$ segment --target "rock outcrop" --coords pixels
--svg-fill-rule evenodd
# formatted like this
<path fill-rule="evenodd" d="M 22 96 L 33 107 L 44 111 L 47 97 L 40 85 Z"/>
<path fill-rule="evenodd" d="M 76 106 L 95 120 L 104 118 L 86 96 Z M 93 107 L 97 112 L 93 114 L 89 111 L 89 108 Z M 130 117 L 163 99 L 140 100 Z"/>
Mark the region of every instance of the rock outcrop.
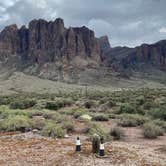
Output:
<path fill-rule="evenodd" d="M 14 55 L 19 56 L 23 59 L 31 61 L 32 63 L 36 63 L 41 64 L 49 62 L 54 62 L 58 60 L 66 59 L 68 60 L 73 58 L 77 56 L 84 58 L 90 58 L 96 61 L 100 61 L 100 48 L 98 40 L 96 39 L 93 31 L 84 26 L 79 28 L 74 28 L 70 27 L 69 29 L 65 28 L 63 20 L 60 17 L 53 22 L 52 21 L 48 22 L 41 19 L 37 20 L 33 20 L 29 23 L 29 27 L 22 26 L 19 30 L 16 25 L 12 25 L 5 28 L 0 34 L 0 56 L 1 60 L 7 58 Z"/>
<path fill-rule="evenodd" d="M 122 47 L 110 48 L 112 49 L 108 51 L 105 57 L 105 64 L 106 62 L 108 66 L 111 66 L 115 68 L 115 69 L 119 69 L 122 68 L 122 69 L 126 68 L 130 68 L 130 67 L 134 68 L 141 64 L 150 65 L 154 67 L 156 67 L 160 69 L 166 70 L 166 40 L 163 40 L 153 44 L 143 44 L 140 46 L 134 48 Z"/>
<path fill-rule="evenodd" d="M 11 25 L 6 27 L 0 34 L 0 61 L 4 61 L 13 57 L 17 57 L 31 66 L 37 63 L 38 67 L 35 71 L 31 68 L 32 69 L 24 69 L 28 72 L 33 74 L 34 73 L 42 77 L 57 80 L 62 80 L 65 78 L 72 78 L 76 79 L 80 72 L 86 70 L 89 66 L 95 70 L 97 65 L 99 71 L 101 66 L 110 67 L 116 70 L 124 72 L 126 68 L 135 68 L 141 64 L 149 64 L 160 69 L 166 69 L 166 40 L 161 41 L 151 45 L 145 44 L 135 48 L 121 47 L 111 48 L 107 35 L 100 38 L 96 38 L 94 32 L 86 27 L 74 27 L 66 28 L 62 19 L 58 18 L 54 21 L 50 21 L 48 22 L 42 19 L 36 20 L 32 20 L 29 24 L 28 29 L 24 26 L 18 29 L 17 25 Z"/>

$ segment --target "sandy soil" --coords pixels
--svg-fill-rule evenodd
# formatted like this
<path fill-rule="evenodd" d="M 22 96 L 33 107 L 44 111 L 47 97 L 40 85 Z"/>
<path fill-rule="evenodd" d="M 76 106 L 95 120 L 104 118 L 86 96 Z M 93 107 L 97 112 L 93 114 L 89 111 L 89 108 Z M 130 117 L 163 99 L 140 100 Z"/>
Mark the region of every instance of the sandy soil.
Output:
<path fill-rule="evenodd" d="M 155 140 L 147 140 L 142 138 L 140 128 L 125 128 L 126 134 L 125 140 L 121 141 L 116 141 L 110 142 L 105 144 L 106 158 L 99 158 L 91 153 L 91 143 L 87 141 L 87 137 L 84 135 L 79 135 L 81 139 L 82 145 L 82 153 L 75 153 L 75 139 L 77 135 L 72 135 L 67 139 L 56 139 L 46 138 L 39 135 L 31 132 L 26 133 L 22 134 L 18 133 L 8 133 L 0 134 L 0 166 L 49 166 L 104 166 L 166 166 L 166 136 L 162 136 Z"/>

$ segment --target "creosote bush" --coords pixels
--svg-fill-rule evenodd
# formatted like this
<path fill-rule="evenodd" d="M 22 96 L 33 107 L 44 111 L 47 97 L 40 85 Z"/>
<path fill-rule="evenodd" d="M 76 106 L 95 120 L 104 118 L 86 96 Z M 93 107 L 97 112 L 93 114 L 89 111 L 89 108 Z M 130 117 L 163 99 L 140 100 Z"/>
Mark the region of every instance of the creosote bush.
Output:
<path fill-rule="evenodd" d="M 6 131 L 20 131 L 25 132 L 25 131 L 30 129 L 32 126 L 32 122 L 27 116 L 21 115 L 18 115 L 14 116 L 10 116 L 4 120 L 2 121 L 1 121 L 0 125 L 0 129 Z"/>
<path fill-rule="evenodd" d="M 69 99 L 58 99 L 54 101 L 47 101 L 45 107 L 47 109 L 53 110 L 57 110 L 63 107 L 72 105 L 73 104 L 73 100 Z"/>
<path fill-rule="evenodd" d="M 44 127 L 41 132 L 42 135 L 45 136 L 55 138 L 63 138 L 65 134 L 65 130 L 59 125 L 49 122 L 50 123 L 47 123 Z"/>
<path fill-rule="evenodd" d="M 46 125 L 46 121 L 42 119 L 33 119 L 32 122 L 32 128 L 35 129 L 42 130 L 45 125 Z"/>
<path fill-rule="evenodd" d="M 121 106 L 119 111 L 120 115 L 122 113 L 127 113 L 132 114 L 136 113 L 136 109 L 131 105 L 127 103 L 126 103 L 122 105 Z"/>
<path fill-rule="evenodd" d="M 113 138 L 115 140 L 119 140 L 124 138 L 125 134 L 124 135 L 124 130 L 119 127 L 115 127 L 111 129 L 110 134 Z"/>
<path fill-rule="evenodd" d="M 109 116 L 104 114 L 97 114 L 93 116 L 92 120 L 99 121 L 108 121 L 109 120 Z"/>
<path fill-rule="evenodd" d="M 152 116 L 154 119 L 158 119 L 166 121 L 166 106 L 164 105 L 158 108 L 155 108 L 148 111 L 148 114 Z"/>
<path fill-rule="evenodd" d="M 142 115 L 136 114 L 121 114 L 119 117 L 118 125 L 124 127 L 134 127 L 142 125 L 149 120 L 148 118 Z"/>
<path fill-rule="evenodd" d="M 100 126 L 99 124 L 93 123 L 89 123 L 87 131 L 90 135 L 91 140 L 94 134 L 96 134 L 100 136 L 100 138 L 104 138 L 104 140 L 110 140 L 109 132 L 108 134 L 107 131 Z"/>
<path fill-rule="evenodd" d="M 36 104 L 36 101 L 28 99 L 26 100 L 21 100 L 15 101 L 11 103 L 10 104 L 10 108 L 13 109 L 26 109 L 32 107 Z"/>
<path fill-rule="evenodd" d="M 62 123 L 62 127 L 65 129 L 66 129 L 67 132 L 73 132 L 75 128 L 74 125 L 75 124 L 71 121 L 65 121 Z"/>
<path fill-rule="evenodd" d="M 80 117 L 82 115 L 86 114 L 87 112 L 87 110 L 79 108 L 80 109 L 73 109 L 72 112 L 75 119 L 76 117 L 76 119 Z"/>
<path fill-rule="evenodd" d="M 63 102 L 59 100 L 60 101 L 47 101 L 46 104 L 45 108 L 51 110 L 57 110 L 63 107 L 64 107 L 64 106 Z"/>
<path fill-rule="evenodd" d="M 23 110 L 15 109 L 14 110 L 10 109 L 6 106 L 1 106 L 0 109 L 0 118 L 3 119 L 4 119 L 10 116 L 19 115 L 25 115 L 26 117 L 27 113 L 27 112 Z"/>
<path fill-rule="evenodd" d="M 142 95 L 138 96 L 136 99 L 136 103 L 139 105 L 143 105 L 146 101 L 145 97 Z"/>
<path fill-rule="evenodd" d="M 84 105 L 85 108 L 89 109 L 96 106 L 96 105 L 95 101 L 91 100 L 89 100 L 85 102 Z"/>
<path fill-rule="evenodd" d="M 163 121 L 159 119 L 155 119 L 157 120 L 153 120 L 153 123 L 158 126 L 161 127 L 166 133 L 166 121 Z"/>
<path fill-rule="evenodd" d="M 143 133 L 144 137 L 150 139 L 154 139 L 158 137 L 159 136 L 163 135 L 164 134 L 164 130 L 160 127 L 151 122 L 147 122 L 149 123 L 145 123 L 143 127 Z"/>

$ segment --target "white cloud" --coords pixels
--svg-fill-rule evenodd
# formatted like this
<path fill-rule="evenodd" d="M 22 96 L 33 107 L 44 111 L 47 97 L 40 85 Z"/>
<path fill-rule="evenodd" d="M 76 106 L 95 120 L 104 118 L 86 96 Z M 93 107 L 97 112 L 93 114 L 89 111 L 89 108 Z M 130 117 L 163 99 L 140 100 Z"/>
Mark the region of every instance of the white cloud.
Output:
<path fill-rule="evenodd" d="M 113 31 L 113 26 L 108 22 L 104 20 L 100 19 L 91 19 L 88 23 L 88 25 L 87 25 L 90 29 L 94 30 L 97 36 L 102 36 L 110 33 L 111 31 L 112 29 Z"/>
<path fill-rule="evenodd" d="M 140 20 L 138 21 L 129 23 L 122 26 L 121 29 L 126 30 L 134 30 L 138 28 L 142 23 L 142 21 Z"/>
<path fill-rule="evenodd" d="M 53 20 L 57 17 L 63 18 L 66 26 L 81 26 L 86 25 L 93 30 L 94 30 L 97 36 L 108 35 L 111 45 L 115 46 L 122 45 L 135 46 L 144 42 L 152 43 L 162 39 L 166 38 L 166 29 L 165 25 L 166 11 L 165 13 L 166 0 L 125 0 L 127 1 L 121 0 L 83 0 L 0 0 L 0 27 L 1 31 L 5 26 L 15 23 L 20 27 L 22 25 L 28 25 L 29 21 L 40 18 L 48 20 L 48 21 Z"/>
<path fill-rule="evenodd" d="M 21 0 L 3 0 L 0 2 L 0 6 L 4 7 L 8 7 L 12 6 L 17 2 Z"/>
<path fill-rule="evenodd" d="M 159 29 L 160 34 L 161 33 L 164 33 L 165 35 L 166 31 L 166 27 L 163 27 Z"/>

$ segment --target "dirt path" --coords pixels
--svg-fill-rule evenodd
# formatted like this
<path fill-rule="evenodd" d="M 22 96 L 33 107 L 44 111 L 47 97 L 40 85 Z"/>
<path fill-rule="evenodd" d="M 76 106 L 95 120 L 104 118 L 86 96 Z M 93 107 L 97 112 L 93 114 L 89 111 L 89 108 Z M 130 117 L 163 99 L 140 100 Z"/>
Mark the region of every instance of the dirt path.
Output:
<path fill-rule="evenodd" d="M 127 166 L 164 166 L 166 162 L 166 152 L 162 152 L 159 148 L 163 147 L 165 143 L 166 135 L 156 140 L 149 141 L 139 137 L 140 129 L 129 128 L 131 129 L 126 129 L 127 133 L 127 137 L 131 134 L 131 138 L 124 141 L 112 142 L 105 145 L 107 154 L 106 158 L 101 159 L 94 156 L 91 152 L 91 144 L 85 139 L 88 138 L 84 135 L 81 135 L 82 149 L 82 153 L 75 153 L 75 147 L 74 143 L 75 141 L 76 135 L 72 135 L 67 139 L 57 139 L 45 138 L 39 135 L 35 135 L 30 132 L 22 134 L 14 134 L 14 133 L 0 136 L 0 166 L 40 166 L 96 166 L 118 166 L 122 165 Z"/>

